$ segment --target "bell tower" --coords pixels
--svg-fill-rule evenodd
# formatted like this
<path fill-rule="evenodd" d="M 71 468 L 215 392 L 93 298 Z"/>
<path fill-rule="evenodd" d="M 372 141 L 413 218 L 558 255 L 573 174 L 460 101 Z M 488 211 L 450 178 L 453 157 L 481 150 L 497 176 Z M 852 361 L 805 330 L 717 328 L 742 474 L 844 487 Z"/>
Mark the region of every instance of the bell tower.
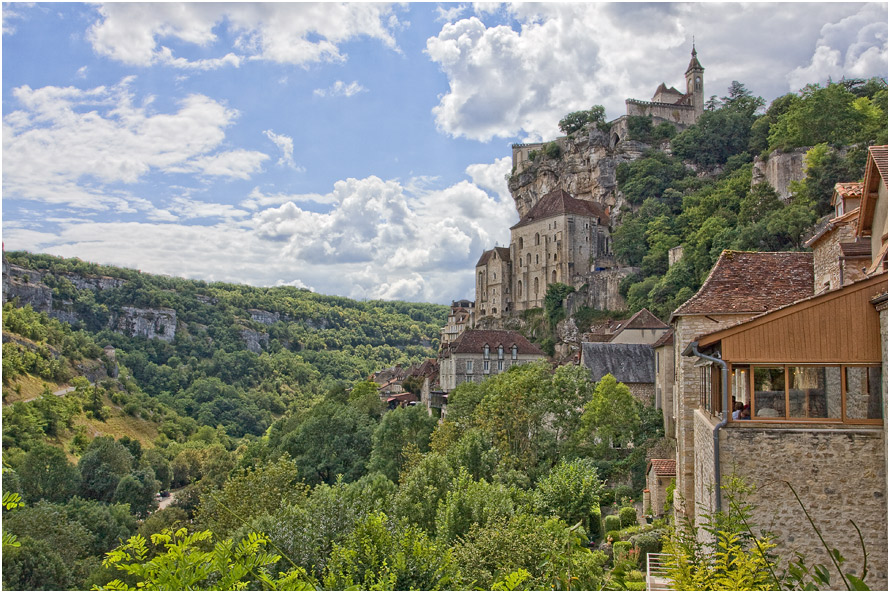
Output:
<path fill-rule="evenodd" d="M 704 70 L 697 57 L 694 41 L 691 56 L 691 60 L 685 74 L 687 90 L 687 93 L 691 94 L 691 103 L 694 108 L 695 117 L 696 121 L 703 113 L 704 105 L 703 76 Z"/>

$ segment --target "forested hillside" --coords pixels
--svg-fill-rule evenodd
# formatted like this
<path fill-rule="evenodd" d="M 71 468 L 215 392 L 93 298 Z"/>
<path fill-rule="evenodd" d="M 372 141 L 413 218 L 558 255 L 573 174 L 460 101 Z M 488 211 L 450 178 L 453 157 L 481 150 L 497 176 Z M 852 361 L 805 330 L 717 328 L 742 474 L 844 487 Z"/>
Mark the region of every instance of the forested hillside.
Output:
<path fill-rule="evenodd" d="M 654 150 L 641 159 L 619 166 L 619 187 L 632 207 L 624 212 L 614 236 L 614 251 L 624 262 L 641 268 L 640 275 L 626 278 L 621 287 L 631 312 L 646 307 L 664 319 L 698 289 L 723 249 L 762 251 L 801 250 L 819 218 L 828 213 L 834 183 L 861 180 L 868 146 L 887 144 L 887 84 L 883 79 L 871 79 L 814 85 L 775 99 L 761 115 L 764 99 L 752 96 L 741 83 L 734 83 L 723 98 L 712 97 L 697 124 L 671 138 L 671 154 Z M 784 202 L 767 183 L 752 185 L 752 162 L 755 156 L 766 157 L 775 150 L 785 151 L 806 146 L 806 179 L 794 186 L 792 199 Z M 668 271 L 668 250 L 679 245 L 683 247 L 684 258 Z M 634 127 L 638 138 L 645 141 L 651 125 L 644 119 Z"/>

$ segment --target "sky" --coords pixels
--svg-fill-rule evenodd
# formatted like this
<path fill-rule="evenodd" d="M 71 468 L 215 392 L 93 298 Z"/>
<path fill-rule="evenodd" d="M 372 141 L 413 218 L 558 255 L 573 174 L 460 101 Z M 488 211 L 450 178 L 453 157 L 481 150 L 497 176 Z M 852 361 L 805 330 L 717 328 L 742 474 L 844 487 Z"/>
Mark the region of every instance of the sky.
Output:
<path fill-rule="evenodd" d="M 33 4 L 3 4 L 2 63 L 2 237 L 6 250 L 27 250 L 182 277 L 263 286 L 289 285 L 360 299 L 395 299 L 444 303 L 473 296 L 473 268 L 484 249 L 509 244 L 509 227 L 519 219 L 504 178 L 511 170 L 511 143 L 549 140 L 559 135 L 558 121 L 569 112 L 603 104 L 609 121 L 623 114 L 625 98 L 649 99 L 661 82 L 682 89 L 693 41 L 704 69 L 705 96 L 722 96 L 734 79 L 768 101 L 810 83 L 854 77 L 887 76 L 888 3 L 619 3 L 465 4 L 273 3 Z"/>

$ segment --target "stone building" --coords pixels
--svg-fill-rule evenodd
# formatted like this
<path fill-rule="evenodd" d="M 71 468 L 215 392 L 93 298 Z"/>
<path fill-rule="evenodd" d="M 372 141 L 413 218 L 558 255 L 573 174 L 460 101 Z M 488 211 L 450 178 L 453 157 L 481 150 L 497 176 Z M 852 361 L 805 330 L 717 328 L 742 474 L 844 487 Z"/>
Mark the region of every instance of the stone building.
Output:
<path fill-rule="evenodd" d="M 674 343 L 672 330 L 667 330 L 659 340 L 652 344 L 655 355 L 655 407 L 663 412 L 665 437 L 676 439 L 676 435 L 673 396 L 674 392 L 674 362 L 673 351 Z"/>
<path fill-rule="evenodd" d="M 672 313 L 671 321 L 674 343 L 673 351 L 675 380 L 673 394 L 673 417 L 676 423 L 677 459 L 677 493 L 680 497 L 675 500 L 676 514 L 693 517 L 703 494 L 696 491 L 695 472 L 695 440 L 696 412 L 701 401 L 702 385 L 702 370 L 693 358 L 682 356 L 683 349 L 701 335 L 724 329 L 745 321 L 776 307 L 786 305 L 811 296 L 813 288 L 813 275 L 812 254 L 791 252 L 767 253 L 724 251 L 716 263 L 699 291 Z"/>
<path fill-rule="evenodd" d="M 804 244 L 813 251 L 815 287 L 816 292 L 835 289 L 865 277 L 865 271 L 871 262 L 871 243 L 866 239 L 857 239 L 856 233 L 859 220 L 859 205 L 862 195 L 862 183 L 837 183 L 832 198 L 833 214 L 826 217 L 813 237 Z"/>
<path fill-rule="evenodd" d="M 483 253 L 476 265 L 476 300 L 479 316 L 501 317 L 510 313 L 511 301 L 510 297 L 512 264 L 511 257 L 511 249 L 504 247 L 496 247 Z"/>
<path fill-rule="evenodd" d="M 843 203 L 846 187 L 841 187 L 833 229 L 822 230 L 812 243 L 815 253 L 723 253 L 700 291 L 673 313 L 675 376 L 674 404 L 677 439 L 677 494 L 682 498 L 674 513 L 696 519 L 697 513 L 726 508 L 717 486 L 731 473 L 755 486 L 753 522 L 777 535 L 781 545 L 774 551 L 785 560 L 804 554 L 809 564 L 831 562 L 798 501 L 798 496 L 826 539 L 848 559 L 848 567 L 863 565 L 859 536 L 849 521 L 856 521 L 869 556 L 867 584 L 873 589 L 887 590 L 887 288 L 887 147 L 871 147 L 853 242 L 866 242 L 870 246 L 864 278 L 853 281 L 828 268 L 845 264 L 843 257 L 825 257 L 819 240 L 827 241 L 833 233 L 841 237 L 853 211 Z M 739 419 L 729 416 L 734 402 L 743 404 Z"/>
<path fill-rule="evenodd" d="M 483 253 L 476 266 L 476 306 L 479 317 L 489 316 L 497 318 L 537 307 L 542 307 L 548 284 L 554 283 L 583 284 L 586 274 L 614 265 L 608 228 L 609 214 L 602 205 L 589 201 L 575 199 L 563 190 L 555 190 L 542 198 L 511 230 L 511 244 L 509 248 L 496 247 Z"/>
<path fill-rule="evenodd" d="M 447 318 L 446 324 L 442 329 L 440 335 L 440 348 L 446 344 L 453 342 L 463 331 L 474 326 L 475 318 L 475 302 L 467 300 L 452 301 L 451 310 Z"/>
<path fill-rule="evenodd" d="M 650 459 L 647 465 L 646 476 L 647 487 L 644 493 L 644 512 L 648 512 L 650 508 L 654 516 L 659 518 L 665 516 L 665 505 L 667 498 L 667 488 L 676 475 L 676 461 L 672 459 Z"/>
<path fill-rule="evenodd" d="M 704 101 L 703 78 L 704 70 L 697 57 L 697 53 L 693 45 L 691 60 L 685 73 L 685 80 L 686 90 L 684 94 L 673 87 L 669 88 L 663 83 L 656 89 L 655 93 L 650 101 L 643 101 L 635 99 L 626 99 L 627 116 L 651 116 L 656 124 L 660 120 L 687 126 L 693 125 L 702 114 L 704 109 Z"/>
<path fill-rule="evenodd" d="M 651 345 L 658 341 L 670 328 L 649 311 L 644 308 L 639 311 L 626 321 L 621 323 L 610 340 L 610 343 L 639 344 L 647 344 Z"/>
<path fill-rule="evenodd" d="M 465 382 L 479 382 L 508 370 L 511 366 L 547 358 L 546 354 L 516 331 L 500 330 L 466 330 L 459 337 L 440 352 L 439 365 L 439 383 L 443 391 L 448 391 Z"/>
<path fill-rule="evenodd" d="M 580 363 L 591 372 L 591 380 L 596 383 L 609 373 L 618 381 L 625 384 L 639 401 L 651 405 L 654 399 L 655 368 L 653 348 L 646 344 L 586 343 L 582 343 Z"/>

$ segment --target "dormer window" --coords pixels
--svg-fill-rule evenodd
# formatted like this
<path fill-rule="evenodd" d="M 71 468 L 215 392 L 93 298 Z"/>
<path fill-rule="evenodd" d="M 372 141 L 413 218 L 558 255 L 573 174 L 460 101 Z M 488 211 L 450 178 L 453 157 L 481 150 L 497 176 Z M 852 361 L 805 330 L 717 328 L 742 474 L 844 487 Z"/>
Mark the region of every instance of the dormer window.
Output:
<path fill-rule="evenodd" d="M 488 344 L 485 344 L 483 350 L 483 354 L 485 359 L 489 359 L 490 357 L 490 348 Z"/>
<path fill-rule="evenodd" d="M 512 347 L 512 351 L 511 356 L 512 360 L 517 360 L 518 350 L 517 346 L 514 344 Z"/>
<path fill-rule="evenodd" d="M 503 345 L 499 345 L 498 348 L 498 359 L 501 360 L 504 358 L 504 350 Z"/>

